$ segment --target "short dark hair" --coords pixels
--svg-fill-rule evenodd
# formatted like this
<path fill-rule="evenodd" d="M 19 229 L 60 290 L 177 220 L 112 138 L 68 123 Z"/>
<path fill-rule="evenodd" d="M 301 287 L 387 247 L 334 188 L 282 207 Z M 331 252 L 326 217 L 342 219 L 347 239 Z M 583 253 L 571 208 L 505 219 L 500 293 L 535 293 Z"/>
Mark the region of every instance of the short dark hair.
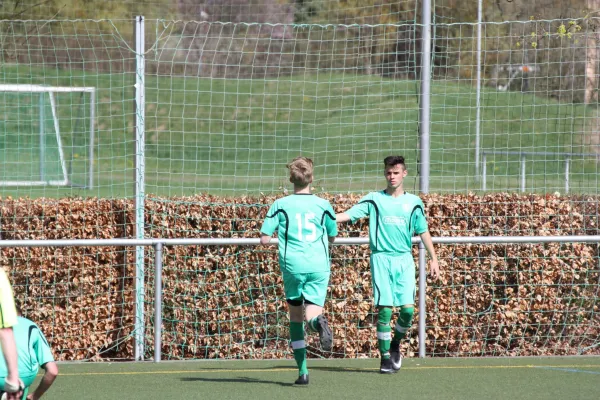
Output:
<path fill-rule="evenodd" d="M 405 162 L 405 160 L 403 156 L 389 156 L 384 159 L 384 162 L 385 168 L 392 167 L 393 167 L 400 164 L 402 165 L 404 169 L 406 169 Z"/>

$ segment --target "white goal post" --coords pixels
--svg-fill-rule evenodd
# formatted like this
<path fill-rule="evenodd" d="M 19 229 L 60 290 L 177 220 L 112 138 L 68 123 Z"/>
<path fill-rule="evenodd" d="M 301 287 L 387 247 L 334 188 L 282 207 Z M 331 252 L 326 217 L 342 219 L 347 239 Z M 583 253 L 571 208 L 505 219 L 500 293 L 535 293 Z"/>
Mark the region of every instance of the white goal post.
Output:
<path fill-rule="evenodd" d="M 32 179 L 0 180 L 0 187 L 37 186 L 73 186 L 68 168 L 61 130 L 61 117 L 58 110 L 57 93 L 78 93 L 89 96 L 88 102 L 89 134 L 87 146 L 87 168 L 85 182 L 81 186 L 92 189 L 94 185 L 94 155 L 96 87 L 90 87 L 49 86 L 29 84 L 0 84 L 0 94 L 9 93 L 39 94 L 40 103 L 38 120 L 39 124 L 39 179 Z M 45 155 L 46 146 L 45 141 L 45 122 L 46 118 L 44 110 L 46 98 L 49 102 L 53 131 L 50 135 L 55 135 L 59 169 L 59 180 L 54 177 L 46 178 Z"/>

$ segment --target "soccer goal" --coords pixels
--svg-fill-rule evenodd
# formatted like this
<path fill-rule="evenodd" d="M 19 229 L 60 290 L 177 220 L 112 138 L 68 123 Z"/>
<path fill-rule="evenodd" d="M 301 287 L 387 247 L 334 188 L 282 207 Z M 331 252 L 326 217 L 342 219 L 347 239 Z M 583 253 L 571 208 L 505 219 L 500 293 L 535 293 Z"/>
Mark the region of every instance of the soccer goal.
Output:
<path fill-rule="evenodd" d="M 24 84 L 0 84 L 0 163 L 3 167 L 0 177 L 0 186 L 74 186 L 92 188 L 94 184 L 93 175 L 94 165 L 95 103 L 96 87 L 67 87 Z"/>

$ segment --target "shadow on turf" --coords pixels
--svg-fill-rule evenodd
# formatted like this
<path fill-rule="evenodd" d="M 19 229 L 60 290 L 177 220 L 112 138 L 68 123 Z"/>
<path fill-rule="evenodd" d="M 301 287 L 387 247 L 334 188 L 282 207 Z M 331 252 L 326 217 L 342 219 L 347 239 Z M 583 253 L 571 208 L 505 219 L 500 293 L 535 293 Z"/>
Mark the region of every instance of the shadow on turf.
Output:
<path fill-rule="evenodd" d="M 372 373 L 379 374 L 379 369 L 365 369 L 355 368 L 341 367 L 319 366 L 312 366 L 309 362 L 308 367 L 309 371 L 313 370 L 322 371 L 334 372 L 345 373 L 351 372 L 358 373 Z M 291 367 L 281 366 L 275 366 L 268 369 L 288 369 Z"/>
<path fill-rule="evenodd" d="M 275 381 L 265 380 L 258 379 L 245 377 L 231 378 L 215 378 L 193 377 L 183 377 L 180 381 L 187 382 L 208 382 L 231 383 L 247 383 L 268 384 L 272 384 L 287 387 L 295 386 L 293 383 L 288 383 Z"/>

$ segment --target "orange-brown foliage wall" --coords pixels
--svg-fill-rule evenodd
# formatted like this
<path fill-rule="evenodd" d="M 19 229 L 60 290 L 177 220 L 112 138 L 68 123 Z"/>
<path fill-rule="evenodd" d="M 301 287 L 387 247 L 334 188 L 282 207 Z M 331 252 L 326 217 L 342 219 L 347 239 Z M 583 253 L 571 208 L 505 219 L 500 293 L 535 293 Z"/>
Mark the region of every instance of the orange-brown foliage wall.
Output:
<path fill-rule="evenodd" d="M 427 300 L 427 353 L 437 356 L 571 354 L 598 352 L 597 338 L 600 334 L 599 293 L 600 265 L 598 244 L 585 243 L 565 244 L 532 244 L 446 245 L 437 247 L 443 273 L 439 283 L 428 279 Z M 168 358 L 284 358 L 288 353 L 286 308 L 275 248 L 235 246 L 177 246 L 164 248 L 163 291 L 163 357 Z M 132 358 L 135 290 L 135 249 L 118 247 L 10 248 L 0 250 L 0 264 L 9 272 L 16 296 L 27 316 L 39 323 L 60 360 Z M 599 198 L 505 194 L 481 195 L 423 195 L 432 236 L 599 235 Z M 128 200 L 70 199 L 9 199 L 1 199 L 2 239 L 86 239 L 134 237 L 134 205 Z M 266 210 L 275 197 L 224 198 L 202 195 L 186 198 L 149 198 L 146 203 L 146 238 L 227 237 L 256 237 Z M 336 337 L 332 356 L 376 356 L 367 246 L 333 246 L 330 290 L 326 310 Z M 146 249 L 145 303 L 147 348 L 152 349 L 154 278 L 154 250 Z M 357 202 L 359 195 L 326 195 L 339 213 Z M 367 220 L 342 227 L 342 236 L 367 236 Z M 405 348 L 410 354 L 417 350 L 416 328 Z M 311 353 L 321 353 L 315 346 Z"/>

